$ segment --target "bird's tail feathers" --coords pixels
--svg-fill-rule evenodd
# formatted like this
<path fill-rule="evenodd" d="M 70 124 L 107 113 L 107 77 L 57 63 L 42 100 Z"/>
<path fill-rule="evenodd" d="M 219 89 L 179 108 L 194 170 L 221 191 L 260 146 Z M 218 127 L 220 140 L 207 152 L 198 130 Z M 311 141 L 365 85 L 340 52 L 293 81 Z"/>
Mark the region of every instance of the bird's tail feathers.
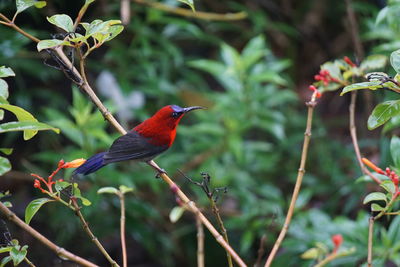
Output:
<path fill-rule="evenodd" d="M 79 167 L 73 172 L 73 176 L 77 175 L 78 174 L 86 175 L 92 173 L 105 166 L 104 160 L 103 158 L 106 152 L 102 152 L 97 154 L 96 154 L 88 159 L 84 164 Z"/>

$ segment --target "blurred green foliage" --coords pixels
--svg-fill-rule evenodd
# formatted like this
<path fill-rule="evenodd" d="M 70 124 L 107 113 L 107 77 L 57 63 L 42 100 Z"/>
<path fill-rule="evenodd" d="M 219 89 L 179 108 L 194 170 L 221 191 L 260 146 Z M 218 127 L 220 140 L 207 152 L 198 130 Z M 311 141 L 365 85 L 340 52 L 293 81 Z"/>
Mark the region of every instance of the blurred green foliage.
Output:
<path fill-rule="evenodd" d="M 107 70 L 116 82 L 98 94 L 114 114 L 129 113 L 129 117 L 117 116 L 131 127 L 153 114 L 160 107 L 168 104 L 201 105 L 208 109 L 187 115 L 179 127 L 177 139 L 173 147 L 156 160 L 197 203 L 211 216 L 206 195 L 176 172 L 178 168 L 193 179 L 200 179 L 200 171 L 210 174 L 213 187 L 228 186 L 228 191 L 218 201 L 232 245 L 250 265 L 256 260 L 260 237 L 266 233 L 268 253 L 283 222 L 298 166 L 305 125 L 306 108 L 303 104 L 310 95 L 299 76 L 306 68 L 310 73 L 305 82 L 312 84 L 312 76 L 323 61 L 313 65 L 314 53 L 305 61 L 298 44 L 304 36 L 319 39 L 298 25 L 308 14 L 318 15 L 319 6 L 305 0 L 291 16 L 279 9 L 280 0 L 261 4 L 254 1 L 247 5 L 235 0 L 219 8 L 219 12 L 248 10 L 251 15 L 247 21 L 231 22 L 202 21 L 172 15 L 131 2 L 132 19 L 120 35 L 93 52 L 87 59 L 88 80 L 100 89 L 99 76 Z M 343 246 L 357 249 L 353 255 L 333 261 L 332 266 L 352 266 L 365 263 L 368 229 L 368 218 L 361 203 L 370 188 L 352 179 L 360 174 L 348 136 L 347 114 L 342 111 L 329 115 L 336 110 L 347 110 L 347 106 L 334 102 L 332 95 L 327 92 L 316 112 L 307 170 L 292 226 L 274 266 L 310 266 L 311 262 L 299 258 L 302 253 L 319 242 L 329 245 L 331 235 L 341 233 L 344 237 Z M 16 152 L 11 158 L 14 170 L 48 174 L 61 158 L 68 160 L 85 157 L 106 149 L 118 135 L 107 123 L 86 97 L 65 78 L 62 73 L 47 65 L 52 65 L 46 52 L 40 53 L 46 60 L 39 58 L 34 45 L 16 32 L 0 26 L 0 62 L 6 62 L 17 74 L 10 91 L 12 102 L 31 111 L 40 120 L 62 130 L 60 136 L 47 132 L 40 133 L 36 143 L 22 144 L 11 134 L 0 140 L 0 147 L 14 147 Z M 79 183 L 83 195 L 93 203 L 82 210 L 96 233 L 113 255 L 119 256 L 118 228 L 119 224 L 118 199 L 98 197 L 97 192 L 102 187 L 125 185 L 136 188 L 134 194 L 126 196 L 129 264 L 147 264 L 151 266 L 193 266 L 196 258 L 196 230 L 193 216 L 187 212 L 174 224 L 167 218 L 176 203 L 173 195 L 162 181 L 154 178 L 154 172 L 144 164 L 126 162 L 107 166 Z M 79 239 L 81 254 L 104 265 L 71 213 L 58 205 L 43 206 L 32 222 L 65 248 L 73 248 Z M 73 20 L 84 1 L 59 1 L 48 3 L 51 9 L 31 10 L 18 16 L 17 24 L 43 39 L 52 39 L 58 31 L 44 18 L 55 9 L 59 14 L 67 13 Z M 376 224 L 377 237 L 375 242 L 376 266 L 383 266 L 386 260 L 398 263 L 396 228 L 399 222 L 397 217 L 389 226 Z M 370 40 L 382 40 L 381 33 L 388 32 L 385 40 L 391 45 L 395 42 L 396 20 L 384 19 L 381 11 L 378 25 L 371 16 L 362 20 L 369 27 L 361 34 Z M 119 19 L 119 1 L 99 1 L 93 3 L 82 21 Z M 206 234 L 206 266 L 225 266 L 225 253 L 210 236 Z M 16 186 L 14 203 L 27 203 L 40 195 L 28 182 L 23 188 Z M 330 11 L 323 14 L 330 20 L 338 21 L 337 14 L 345 18 L 344 6 L 329 2 Z M 355 0 L 355 10 L 361 14 L 378 12 L 377 8 Z M 379 140 L 361 139 L 362 148 L 379 147 Z M 13 6 L 0 4 L 0 12 L 13 15 Z M 30 245 L 29 252 L 33 261 L 42 254 Z M 48 255 L 41 261 L 50 266 L 56 256 Z M 197 10 L 215 5 L 198 1 Z M 385 47 L 371 46 L 371 50 L 388 51 Z M 324 46 L 330 60 L 336 54 Z M 333 35 L 338 30 L 327 27 L 326 33 Z M 390 162 L 382 150 L 382 163 Z M 387 140 L 382 138 L 383 148 L 388 147 Z M 312 47 L 311 38 L 305 43 Z M 70 177 L 70 170 L 66 170 L 65 176 Z M 351 53 L 351 48 L 340 53 Z M 397 2 L 389 1 L 389 7 Z"/>

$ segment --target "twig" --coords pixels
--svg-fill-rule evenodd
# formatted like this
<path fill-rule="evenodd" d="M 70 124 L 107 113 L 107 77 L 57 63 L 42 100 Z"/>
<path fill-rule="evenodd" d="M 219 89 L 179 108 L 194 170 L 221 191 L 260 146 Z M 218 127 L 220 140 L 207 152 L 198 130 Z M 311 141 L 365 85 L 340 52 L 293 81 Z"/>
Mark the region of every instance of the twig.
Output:
<path fill-rule="evenodd" d="M 71 197 L 71 202 L 75 209 L 75 213 L 79 218 L 81 222 L 84 229 L 91 239 L 102 253 L 107 259 L 110 262 L 111 266 L 118 267 L 120 266 L 111 258 L 111 257 L 104 248 L 97 238 L 92 232 L 90 229 L 88 224 L 84 218 L 81 212 L 80 213 L 80 208 L 77 203 L 76 199 L 73 197 Z"/>
<path fill-rule="evenodd" d="M 204 232 L 203 225 L 199 217 L 197 216 L 196 215 L 196 220 L 197 238 L 197 266 L 199 267 L 203 267 L 205 266 L 204 261 Z"/>
<path fill-rule="evenodd" d="M 212 196 L 212 194 L 209 198 L 210 204 L 212 208 L 212 210 L 216 217 L 221 231 L 224 238 L 227 243 L 229 244 L 229 241 L 227 232 L 222 219 L 218 208 Z M 229 267 L 233 267 L 232 259 L 229 253 L 227 253 L 227 257 L 228 265 Z"/>
<path fill-rule="evenodd" d="M 351 102 L 349 106 L 349 127 L 353 145 L 357 159 L 358 162 L 362 172 L 366 175 L 367 175 L 377 183 L 379 184 L 382 182 L 366 168 L 363 163 L 358 143 L 357 132 L 355 122 L 355 109 L 356 103 L 357 91 L 352 91 L 351 94 Z"/>
<path fill-rule="evenodd" d="M 369 223 L 368 240 L 368 252 L 367 261 L 368 267 L 372 267 L 372 257 L 373 239 L 373 228 L 375 219 L 372 215 L 369 219 Z"/>
<path fill-rule="evenodd" d="M 121 0 L 120 11 L 120 13 L 122 24 L 127 25 L 129 24 L 131 18 L 130 1 L 131 0 Z"/>
<path fill-rule="evenodd" d="M 218 232 L 210 222 L 197 207 L 195 203 L 188 198 L 184 193 L 171 179 L 166 173 L 161 173 L 160 175 L 163 180 L 175 191 L 177 195 L 183 202 L 187 206 L 189 210 L 197 215 L 203 224 L 210 232 L 214 237 L 219 244 L 228 252 L 239 266 L 248 266 L 244 262 L 240 257 L 224 239 L 222 235 Z M 156 168 L 161 169 L 153 160 L 149 162 L 149 165 L 156 169 Z"/>
<path fill-rule="evenodd" d="M 163 3 L 145 0 L 132 0 L 135 2 L 140 4 L 147 5 L 153 8 L 172 13 L 187 17 L 190 17 L 205 20 L 231 21 L 244 19 L 248 16 L 246 12 L 229 13 L 223 14 L 204 12 L 199 11 L 193 12 L 192 10 L 178 7 L 172 7 Z"/>
<path fill-rule="evenodd" d="M 265 264 L 265 267 L 269 267 L 271 265 L 274 258 L 287 232 L 294 212 L 295 206 L 300 190 L 304 174 L 305 174 L 305 167 L 309 145 L 311 137 L 312 122 L 314 109 L 317 103 L 315 100 L 315 92 L 311 100 L 311 101 L 306 103 L 308 110 L 306 129 L 304 135 L 303 149 L 302 150 L 300 165 L 298 172 L 295 186 L 289 208 L 286 217 L 284 224 L 270 254 L 269 255 Z"/>
<path fill-rule="evenodd" d="M 312 267 L 322 267 L 334 260 L 341 257 L 347 256 L 355 252 L 355 248 L 353 248 L 346 251 L 336 253 L 332 253 L 330 254 L 325 258 L 321 261 Z"/>
<path fill-rule="evenodd" d="M 90 267 L 99 267 L 95 264 L 74 254 L 55 244 L 38 232 L 33 228 L 24 222 L 14 213 L 9 209 L 0 201 L 0 212 L 4 214 L 6 218 L 14 223 L 20 227 L 24 230 L 29 233 L 39 241 L 52 250 L 59 256 L 63 258 L 66 258 L 80 265 Z"/>
<path fill-rule="evenodd" d="M 25 36 L 35 42 L 40 42 L 40 39 L 37 38 L 31 35 L 25 31 L 20 28 L 5 16 L 4 14 L 0 13 L 0 20 L 1 18 L 4 22 L 0 23 L 2 24 L 12 28 L 21 34 Z"/>
<path fill-rule="evenodd" d="M 127 253 L 126 249 L 125 232 L 125 197 L 123 193 L 121 192 L 117 194 L 120 200 L 120 207 L 121 211 L 120 220 L 120 230 L 122 253 L 123 263 L 123 267 L 127 267 Z"/>
<path fill-rule="evenodd" d="M 32 267 L 37 267 L 26 257 L 25 256 L 24 260 L 28 265 Z"/>
<path fill-rule="evenodd" d="M 258 267 L 262 265 L 261 264 L 262 257 L 265 251 L 265 242 L 267 237 L 265 234 L 261 236 L 259 247 L 257 254 L 257 259 L 254 265 L 254 267 Z"/>

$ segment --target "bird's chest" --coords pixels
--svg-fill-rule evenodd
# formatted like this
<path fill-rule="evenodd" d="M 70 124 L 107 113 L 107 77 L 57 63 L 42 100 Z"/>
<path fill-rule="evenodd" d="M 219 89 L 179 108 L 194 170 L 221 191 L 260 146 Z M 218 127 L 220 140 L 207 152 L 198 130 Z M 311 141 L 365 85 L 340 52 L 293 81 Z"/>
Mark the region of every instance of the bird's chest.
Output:
<path fill-rule="evenodd" d="M 169 147 L 172 145 L 176 136 L 176 131 L 175 129 L 171 130 L 157 129 L 159 130 L 148 132 L 144 131 L 140 133 L 142 136 L 146 137 L 149 143 L 156 145 L 162 146 L 166 145 Z"/>

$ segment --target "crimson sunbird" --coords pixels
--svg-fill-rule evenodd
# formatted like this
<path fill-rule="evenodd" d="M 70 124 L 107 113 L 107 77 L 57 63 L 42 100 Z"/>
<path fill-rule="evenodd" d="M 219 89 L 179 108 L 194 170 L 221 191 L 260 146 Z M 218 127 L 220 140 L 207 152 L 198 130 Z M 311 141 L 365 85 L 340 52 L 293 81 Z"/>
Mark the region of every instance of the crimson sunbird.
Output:
<path fill-rule="evenodd" d="M 147 162 L 159 172 L 166 172 L 152 164 L 151 160 L 161 153 L 167 150 L 173 144 L 176 134 L 176 128 L 183 116 L 190 111 L 203 108 L 196 106 L 183 108 L 176 105 L 169 105 L 160 109 L 151 117 L 135 127 L 126 134 L 116 139 L 111 146 L 108 151 L 99 153 L 91 157 L 82 165 L 74 171 L 74 174 L 81 174 L 86 175 L 94 172 L 110 163 L 128 160 L 134 160 Z"/>

